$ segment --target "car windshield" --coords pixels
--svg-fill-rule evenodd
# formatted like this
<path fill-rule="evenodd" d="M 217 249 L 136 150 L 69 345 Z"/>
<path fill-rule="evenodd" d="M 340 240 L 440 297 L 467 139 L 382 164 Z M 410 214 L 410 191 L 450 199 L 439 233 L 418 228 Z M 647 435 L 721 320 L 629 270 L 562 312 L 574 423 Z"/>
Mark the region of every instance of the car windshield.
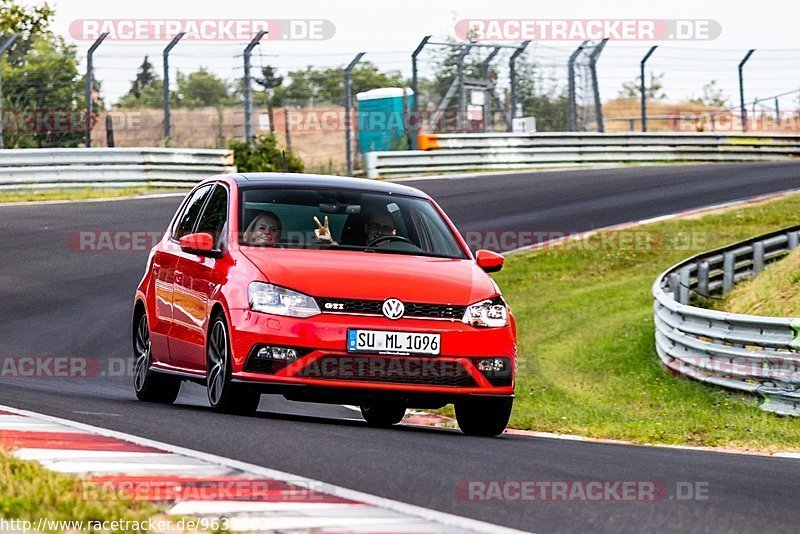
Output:
<path fill-rule="evenodd" d="M 388 193 L 335 189 L 290 189 L 274 188 L 246 188 L 241 191 L 239 222 L 241 245 L 249 246 L 347 250 L 399 254 L 431 256 L 462 259 L 466 257 L 449 227 L 428 199 Z"/>

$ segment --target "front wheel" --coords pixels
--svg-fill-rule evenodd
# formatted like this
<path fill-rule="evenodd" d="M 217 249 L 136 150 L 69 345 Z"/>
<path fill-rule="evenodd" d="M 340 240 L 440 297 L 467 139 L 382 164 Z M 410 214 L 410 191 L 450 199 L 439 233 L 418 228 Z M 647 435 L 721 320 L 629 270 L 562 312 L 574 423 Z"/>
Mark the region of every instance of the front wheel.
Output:
<path fill-rule="evenodd" d="M 405 405 L 394 403 L 371 403 L 373 404 L 361 405 L 361 410 L 362 416 L 369 426 L 387 428 L 398 423 L 403 419 L 406 409 Z"/>
<path fill-rule="evenodd" d="M 463 433 L 469 435 L 491 437 L 501 434 L 505 429 L 509 420 L 513 403 L 513 398 L 477 398 L 475 399 L 466 399 L 455 403 L 455 411 L 458 424 Z"/>
<path fill-rule="evenodd" d="M 134 351 L 134 387 L 137 398 L 142 401 L 166 404 L 172 404 L 178 396 L 181 384 L 180 379 L 151 370 L 152 358 L 149 326 L 146 314 L 143 313 L 136 324 L 133 347 Z"/>
<path fill-rule="evenodd" d="M 210 329 L 207 345 L 207 391 L 209 402 L 212 408 L 221 412 L 248 415 L 256 412 L 260 399 L 260 394 L 249 390 L 246 386 L 232 383 L 231 378 L 230 342 L 224 317 L 220 315 L 215 318 Z"/>

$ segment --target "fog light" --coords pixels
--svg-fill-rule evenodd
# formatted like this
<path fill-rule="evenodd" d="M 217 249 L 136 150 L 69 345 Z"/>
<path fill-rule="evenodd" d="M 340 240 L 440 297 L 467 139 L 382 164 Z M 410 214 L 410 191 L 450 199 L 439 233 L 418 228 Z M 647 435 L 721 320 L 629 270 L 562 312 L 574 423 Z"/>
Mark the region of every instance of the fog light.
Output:
<path fill-rule="evenodd" d="M 260 348 L 256 356 L 257 358 L 262 359 L 284 360 L 288 361 L 298 359 L 298 351 L 293 348 L 270 346 L 265 346 Z"/>
<path fill-rule="evenodd" d="M 501 372 L 505 370 L 505 359 L 501 358 L 488 358 L 479 361 L 477 365 L 478 369 L 482 372 Z"/>

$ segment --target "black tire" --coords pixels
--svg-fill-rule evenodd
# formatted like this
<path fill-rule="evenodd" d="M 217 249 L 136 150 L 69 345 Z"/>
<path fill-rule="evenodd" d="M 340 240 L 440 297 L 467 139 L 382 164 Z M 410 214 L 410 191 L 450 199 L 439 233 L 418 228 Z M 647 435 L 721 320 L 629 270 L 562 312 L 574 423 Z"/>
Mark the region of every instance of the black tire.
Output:
<path fill-rule="evenodd" d="M 152 359 L 149 326 L 146 314 L 142 313 L 135 324 L 133 335 L 134 367 L 133 378 L 136 396 L 140 401 L 168 404 L 174 403 L 180 391 L 181 379 L 151 370 Z"/>
<path fill-rule="evenodd" d="M 502 434 L 508 423 L 511 413 L 514 398 L 483 398 L 481 399 L 466 399 L 455 403 L 455 411 L 458 424 L 462 432 L 468 435 L 490 437 Z"/>
<path fill-rule="evenodd" d="M 260 394 L 250 390 L 244 385 L 231 383 L 230 342 L 228 335 L 228 331 L 224 316 L 219 315 L 212 322 L 209 332 L 206 351 L 207 357 L 206 389 L 210 405 L 215 410 L 220 412 L 247 415 L 255 413 L 258 407 L 260 399 Z"/>
<path fill-rule="evenodd" d="M 387 428 L 400 422 L 404 417 L 406 410 L 406 406 L 398 403 L 371 403 L 373 404 L 361 405 L 361 410 L 362 416 L 369 426 L 383 428 Z"/>

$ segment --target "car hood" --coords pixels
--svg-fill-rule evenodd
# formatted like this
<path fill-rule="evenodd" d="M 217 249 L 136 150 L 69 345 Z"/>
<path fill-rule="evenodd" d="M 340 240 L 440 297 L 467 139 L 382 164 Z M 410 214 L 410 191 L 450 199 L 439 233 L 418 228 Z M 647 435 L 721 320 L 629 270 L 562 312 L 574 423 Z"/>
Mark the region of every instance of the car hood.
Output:
<path fill-rule="evenodd" d="M 496 286 L 489 276 L 479 268 L 473 260 L 441 258 L 355 251 L 253 248 L 241 250 L 245 256 L 253 262 L 270 283 L 298 291 L 316 297 L 344 298 L 376 300 L 396 298 L 402 301 L 438 304 L 466 305 L 497 294 Z"/>

